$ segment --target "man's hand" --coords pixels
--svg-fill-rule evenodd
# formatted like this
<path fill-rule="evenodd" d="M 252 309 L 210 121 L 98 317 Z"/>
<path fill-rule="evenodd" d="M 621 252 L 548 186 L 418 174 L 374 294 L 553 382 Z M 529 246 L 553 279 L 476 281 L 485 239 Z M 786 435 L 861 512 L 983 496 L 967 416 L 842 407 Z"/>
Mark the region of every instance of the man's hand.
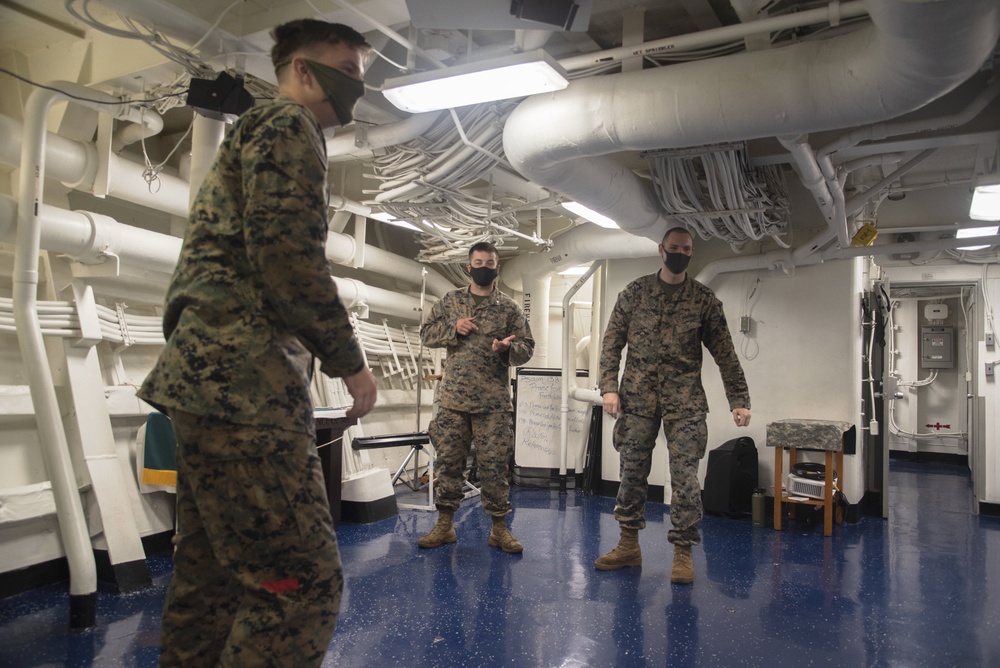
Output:
<path fill-rule="evenodd" d="M 618 393 L 608 392 L 603 395 L 603 407 L 604 411 L 614 418 L 618 417 L 620 410 L 620 399 Z"/>
<path fill-rule="evenodd" d="M 344 377 L 343 380 L 349 392 L 354 399 L 353 406 L 346 412 L 347 418 L 359 418 L 369 413 L 375 405 L 377 394 L 376 380 L 370 369 L 366 367 L 351 376 Z"/>
<path fill-rule="evenodd" d="M 474 323 L 475 318 L 459 318 L 456 323 L 456 333 L 461 336 L 466 336 L 474 331 L 478 331 L 478 326 Z"/>
<path fill-rule="evenodd" d="M 504 352 L 510 349 L 511 343 L 515 338 L 515 335 L 511 335 L 502 340 L 494 339 L 492 343 L 492 350 L 495 352 Z"/>
<path fill-rule="evenodd" d="M 750 410 L 743 408 L 737 408 L 732 411 L 733 416 L 736 426 L 741 427 L 745 427 L 749 425 L 751 417 Z"/>

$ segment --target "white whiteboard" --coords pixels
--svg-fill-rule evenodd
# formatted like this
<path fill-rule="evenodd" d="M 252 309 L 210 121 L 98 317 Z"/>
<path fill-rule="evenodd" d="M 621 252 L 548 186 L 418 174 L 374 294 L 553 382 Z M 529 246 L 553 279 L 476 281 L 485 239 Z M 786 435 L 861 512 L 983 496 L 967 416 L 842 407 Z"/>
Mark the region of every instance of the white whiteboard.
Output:
<path fill-rule="evenodd" d="M 561 384 L 561 374 L 559 370 L 518 368 L 517 373 L 515 418 L 515 466 L 529 468 L 560 468 Z M 582 471 L 589 429 L 590 404 L 569 398 L 567 468 L 576 472 Z M 581 369 L 576 379 L 577 387 L 587 388 L 587 372 Z"/>

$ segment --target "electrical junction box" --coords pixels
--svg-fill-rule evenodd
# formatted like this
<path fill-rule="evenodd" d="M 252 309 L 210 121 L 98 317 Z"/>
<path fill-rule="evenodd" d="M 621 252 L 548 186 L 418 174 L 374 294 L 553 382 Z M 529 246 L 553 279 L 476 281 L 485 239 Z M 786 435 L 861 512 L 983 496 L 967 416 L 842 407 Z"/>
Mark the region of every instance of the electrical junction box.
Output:
<path fill-rule="evenodd" d="M 926 320 L 943 320 L 947 318 L 949 312 L 947 304 L 927 304 L 924 308 L 924 316 Z"/>
<path fill-rule="evenodd" d="M 922 369 L 949 369 L 954 368 L 954 327 L 925 326 L 921 328 L 920 355 Z"/>

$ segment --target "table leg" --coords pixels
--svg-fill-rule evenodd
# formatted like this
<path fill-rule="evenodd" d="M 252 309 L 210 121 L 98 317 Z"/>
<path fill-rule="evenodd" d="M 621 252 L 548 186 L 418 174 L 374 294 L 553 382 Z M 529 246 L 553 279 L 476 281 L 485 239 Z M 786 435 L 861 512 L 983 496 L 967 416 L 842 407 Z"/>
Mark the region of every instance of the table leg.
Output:
<path fill-rule="evenodd" d="M 782 490 L 781 483 L 782 477 L 783 449 L 779 447 L 775 447 L 774 488 L 774 529 L 780 531 L 782 522 Z"/>
<path fill-rule="evenodd" d="M 832 536 L 833 505 L 832 501 L 833 497 L 833 452 L 828 450 L 825 452 L 825 475 L 824 498 L 824 536 Z"/>

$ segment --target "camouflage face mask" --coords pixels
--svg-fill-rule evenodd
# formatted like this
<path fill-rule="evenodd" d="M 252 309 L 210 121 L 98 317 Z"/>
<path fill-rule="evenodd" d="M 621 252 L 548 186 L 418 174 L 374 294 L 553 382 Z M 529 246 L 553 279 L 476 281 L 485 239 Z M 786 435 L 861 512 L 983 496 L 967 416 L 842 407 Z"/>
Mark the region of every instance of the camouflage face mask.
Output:
<path fill-rule="evenodd" d="M 304 60 L 321 88 L 327 96 L 326 101 L 330 103 L 341 125 L 346 125 L 353 121 L 354 109 L 358 101 L 365 93 L 365 86 L 363 82 L 348 76 L 338 69 L 310 60 Z"/>

